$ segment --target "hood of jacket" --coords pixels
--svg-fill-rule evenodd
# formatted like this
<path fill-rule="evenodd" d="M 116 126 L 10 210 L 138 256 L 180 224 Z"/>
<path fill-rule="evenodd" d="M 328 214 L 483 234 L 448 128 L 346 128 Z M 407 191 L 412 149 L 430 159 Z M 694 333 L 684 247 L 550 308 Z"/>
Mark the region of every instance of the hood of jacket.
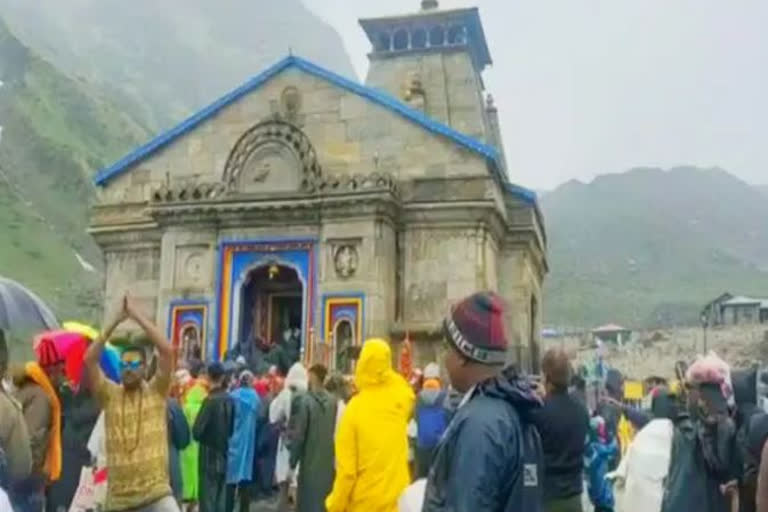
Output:
<path fill-rule="evenodd" d="M 614 398 L 618 396 L 620 397 L 622 393 L 622 386 L 624 378 L 621 372 L 611 367 L 606 373 L 605 386 L 606 389 Z"/>
<path fill-rule="evenodd" d="M 355 384 L 360 393 L 373 390 L 385 390 L 389 400 L 406 408 L 412 408 L 414 399 L 414 392 L 404 378 L 392 369 L 392 354 L 389 344 L 381 339 L 370 339 L 365 342 L 356 367 L 355 378 Z"/>
<path fill-rule="evenodd" d="M 652 414 L 655 419 L 665 419 L 674 420 L 678 415 L 677 401 L 676 397 L 665 388 L 659 388 L 653 393 L 651 409 Z"/>
<path fill-rule="evenodd" d="M 480 394 L 493 398 L 505 401 L 514 406 L 520 416 L 526 420 L 530 420 L 532 412 L 542 406 L 542 401 L 535 393 L 528 377 L 519 373 L 514 366 L 509 366 L 496 376 L 483 382 L 477 387 L 476 394 Z"/>
<path fill-rule="evenodd" d="M 757 405 L 757 368 L 742 370 L 734 370 L 731 375 L 731 381 L 733 389 L 734 397 L 737 406 L 750 405 Z"/>
<path fill-rule="evenodd" d="M 308 373 L 302 364 L 297 362 L 290 368 L 284 382 L 284 389 L 288 389 L 293 388 L 299 391 L 306 391 L 308 387 Z"/>
<path fill-rule="evenodd" d="M 356 367 L 355 376 L 355 383 L 359 391 L 369 388 L 389 384 L 399 376 L 395 373 L 392 367 L 392 356 L 390 347 L 388 343 L 381 339 L 369 339 L 364 344 Z"/>
<path fill-rule="evenodd" d="M 431 406 L 431 405 L 435 405 L 440 397 L 446 395 L 442 389 L 424 389 L 418 394 L 419 401 L 423 404 Z"/>

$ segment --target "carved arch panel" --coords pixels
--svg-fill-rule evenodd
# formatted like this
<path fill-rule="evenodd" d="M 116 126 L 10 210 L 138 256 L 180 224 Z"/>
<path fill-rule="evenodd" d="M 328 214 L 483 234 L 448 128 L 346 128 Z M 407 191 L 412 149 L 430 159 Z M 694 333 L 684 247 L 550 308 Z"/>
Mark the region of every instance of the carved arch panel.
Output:
<path fill-rule="evenodd" d="M 269 120 L 258 124 L 247 130 L 235 144 L 227 160 L 223 174 L 223 180 L 228 190 L 249 193 L 263 191 L 271 191 L 312 190 L 322 173 L 315 150 L 310 140 L 304 132 L 292 124 L 279 120 Z"/>

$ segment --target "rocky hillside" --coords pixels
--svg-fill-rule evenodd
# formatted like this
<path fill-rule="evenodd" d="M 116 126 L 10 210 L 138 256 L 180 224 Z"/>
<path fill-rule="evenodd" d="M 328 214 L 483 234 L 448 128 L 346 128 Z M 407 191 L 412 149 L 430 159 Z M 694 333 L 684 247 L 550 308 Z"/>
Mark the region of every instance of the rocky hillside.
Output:
<path fill-rule="evenodd" d="M 245 0 L 210 2 L 206 0 L 168 0 L 164 2 L 103 0 L 0 0 L 0 220 L 0 240 L 0 274 L 15 278 L 33 288 L 54 306 L 61 318 L 98 319 L 101 302 L 101 254 L 86 232 L 88 207 L 93 195 L 91 175 L 124 153 L 292 51 L 346 75 L 353 75 L 352 65 L 336 32 L 306 9 L 300 0 L 273 2 L 267 10 L 264 3 Z"/>
<path fill-rule="evenodd" d="M 88 205 L 92 194 L 90 178 L 92 172 L 118 156 L 129 147 L 145 139 L 149 133 L 131 117 L 120 112 L 111 102 L 83 83 L 64 76 L 20 42 L 0 19 L 0 124 L 2 128 L 0 139 L 0 230 L 3 248 L 0 252 L 0 274 L 18 279 L 38 291 L 57 308 L 63 317 L 91 315 L 99 300 L 100 281 L 98 271 L 101 259 L 97 249 L 85 232 Z M 96 272 L 86 271 L 81 261 L 94 265 Z"/>
<path fill-rule="evenodd" d="M 160 2 L 149 0 L 0 0 L 0 13 L 28 45 L 60 69 L 74 76 L 82 76 L 103 88 L 126 109 L 136 112 L 155 129 L 166 128 L 188 112 L 206 104 L 292 51 L 345 75 L 353 76 L 353 68 L 339 35 L 304 6 L 301 0 L 283 0 L 272 2 L 245 0 L 164 0 Z"/>
<path fill-rule="evenodd" d="M 622 174 L 600 176 L 588 184 L 572 181 L 543 196 L 542 205 L 549 233 L 551 274 L 546 285 L 546 325 L 591 327 L 601 323 L 616 322 L 633 326 L 696 325 L 701 306 L 724 291 L 768 297 L 768 202 L 762 192 L 722 170 L 682 167 L 665 171 L 658 169 L 635 169 Z"/>

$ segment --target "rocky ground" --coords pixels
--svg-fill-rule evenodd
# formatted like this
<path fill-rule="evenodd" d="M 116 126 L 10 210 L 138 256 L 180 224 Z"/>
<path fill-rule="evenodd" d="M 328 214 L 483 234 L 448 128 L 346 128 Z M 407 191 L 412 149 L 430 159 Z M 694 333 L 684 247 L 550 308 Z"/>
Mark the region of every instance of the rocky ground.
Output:
<path fill-rule="evenodd" d="M 621 348 L 606 346 L 604 352 L 606 361 L 632 379 L 642 379 L 649 376 L 674 377 L 674 362 L 681 360 L 691 362 L 697 354 L 702 353 L 704 345 L 704 330 L 700 328 L 684 328 L 682 329 L 662 329 L 638 332 L 633 334 L 632 341 Z M 746 367 L 755 362 L 768 362 L 768 325 L 707 329 L 706 336 L 707 350 L 713 350 L 734 368 Z M 594 360 L 595 352 L 589 334 L 579 336 L 571 336 L 557 339 L 546 340 L 545 349 L 554 346 L 560 346 L 569 352 L 576 365 Z"/>

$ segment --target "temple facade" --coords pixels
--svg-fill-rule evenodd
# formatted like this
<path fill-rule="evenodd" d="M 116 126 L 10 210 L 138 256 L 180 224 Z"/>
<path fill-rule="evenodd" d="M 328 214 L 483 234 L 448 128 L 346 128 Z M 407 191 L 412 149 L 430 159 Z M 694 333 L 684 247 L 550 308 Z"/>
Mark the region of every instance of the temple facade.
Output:
<path fill-rule="evenodd" d="M 406 337 L 411 341 L 418 366 L 440 356 L 443 318 L 451 304 L 476 290 L 496 290 L 508 302 L 509 359 L 536 371 L 542 308 L 542 282 L 547 272 L 545 230 L 535 194 L 512 181 L 514 172 L 506 167 L 496 108 L 483 86 L 482 71 L 492 62 L 477 9 L 441 10 L 434 0 L 423 2 L 420 11 L 404 16 L 360 20 L 371 43 L 370 68 L 364 85 L 291 54 L 194 115 L 97 174 L 98 197 L 89 227 L 105 256 L 107 312 L 128 289 L 166 327 L 182 358 L 199 350 L 209 359 L 219 358 L 243 340 L 254 339 L 266 347 L 289 340 L 304 361 L 319 361 L 348 372 L 357 347 L 371 335 L 389 339 L 396 349 Z"/>

